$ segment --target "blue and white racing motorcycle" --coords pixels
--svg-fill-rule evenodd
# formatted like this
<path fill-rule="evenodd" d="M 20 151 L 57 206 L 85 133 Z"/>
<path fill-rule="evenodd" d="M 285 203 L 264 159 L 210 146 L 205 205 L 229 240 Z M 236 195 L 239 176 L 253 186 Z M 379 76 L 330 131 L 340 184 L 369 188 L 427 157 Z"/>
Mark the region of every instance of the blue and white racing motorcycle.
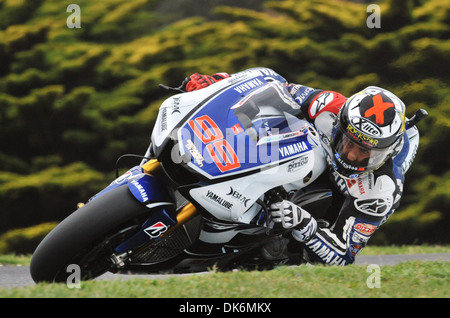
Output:
<path fill-rule="evenodd" d="M 289 198 L 299 204 L 331 195 L 325 191 L 315 191 L 302 197 L 296 191 L 310 185 L 326 168 L 326 162 L 317 132 L 307 121 L 298 118 L 300 110 L 283 85 L 276 81 L 267 81 L 259 70 L 230 77 L 198 91 L 177 94 L 164 101 L 159 110 L 150 145 L 141 163 L 120 176 L 107 187 L 66 218 L 47 235 L 34 252 L 30 268 L 34 282 L 49 281 L 65 281 L 69 275 L 67 269 L 70 264 L 79 265 L 83 279 L 92 279 L 108 271 L 116 273 L 181 273 L 205 271 L 214 267 L 220 270 L 239 268 L 265 269 L 280 264 L 298 264 L 302 261 L 299 254 L 272 262 L 262 256 L 261 247 L 275 236 L 287 235 L 269 227 L 268 205 L 282 198 Z"/>

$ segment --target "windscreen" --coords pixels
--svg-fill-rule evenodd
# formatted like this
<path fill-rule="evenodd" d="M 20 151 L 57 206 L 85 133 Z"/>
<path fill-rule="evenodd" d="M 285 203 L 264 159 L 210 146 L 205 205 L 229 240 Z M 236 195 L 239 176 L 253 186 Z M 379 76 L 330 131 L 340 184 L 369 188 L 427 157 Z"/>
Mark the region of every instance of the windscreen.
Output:
<path fill-rule="evenodd" d="M 271 82 L 267 85 L 263 86 L 244 98 L 232 107 L 231 108 L 238 119 L 249 136 L 253 139 L 261 137 L 261 123 L 265 123 L 264 118 L 270 118 L 272 122 L 270 128 L 275 128 L 276 125 L 273 121 L 277 119 L 281 123 L 286 123 L 286 116 L 293 115 L 298 115 L 300 112 L 300 107 L 291 97 L 284 86 L 278 82 Z"/>

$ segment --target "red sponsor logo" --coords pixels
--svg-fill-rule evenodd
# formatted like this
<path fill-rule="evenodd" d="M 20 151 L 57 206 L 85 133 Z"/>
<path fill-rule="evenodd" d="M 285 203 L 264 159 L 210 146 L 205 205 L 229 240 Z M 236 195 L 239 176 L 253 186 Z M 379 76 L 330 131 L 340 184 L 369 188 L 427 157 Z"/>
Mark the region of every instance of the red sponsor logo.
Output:
<path fill-rule="evenodd" d="M 232 129 L 232 130 L 236 135 L 242 132 L 243 132 L 243 128 L 238 124 L 236 124 L 230 128 Z"/>
<path fill-rule="evenodd" d="M 163 223 L 162 222 L 158 222 L 150 226 L 143 230 L 149 235 L 149 236 L 153 238 L 158 237 L 163 233 L 167 231 L 168 227 Z"/>
<path fill-rule="evenodd" d="M 371 224 L 363 223 L 358 223 L 354 225 L 354 229 L 358 232 L 364 235 L 370 235 L 376 230 L 376 226 Z"/>

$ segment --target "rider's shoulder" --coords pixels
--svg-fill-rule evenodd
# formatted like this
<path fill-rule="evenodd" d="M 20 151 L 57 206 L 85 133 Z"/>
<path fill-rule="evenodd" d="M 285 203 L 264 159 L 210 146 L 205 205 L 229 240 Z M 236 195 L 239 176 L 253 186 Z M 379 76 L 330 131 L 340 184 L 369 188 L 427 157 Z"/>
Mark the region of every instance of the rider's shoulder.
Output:
<path fill-rule="evenodd" d="M 329 91 L 325 90 L 317 93 L 311 100 L 307 105 L 307 116 L 312 120 L 316 119 L 316 117 L 325 112 L 333 113 L 333 114 L 337 115 L 340 109 L 347 99 L 341 93 L 334 91 Z"/>

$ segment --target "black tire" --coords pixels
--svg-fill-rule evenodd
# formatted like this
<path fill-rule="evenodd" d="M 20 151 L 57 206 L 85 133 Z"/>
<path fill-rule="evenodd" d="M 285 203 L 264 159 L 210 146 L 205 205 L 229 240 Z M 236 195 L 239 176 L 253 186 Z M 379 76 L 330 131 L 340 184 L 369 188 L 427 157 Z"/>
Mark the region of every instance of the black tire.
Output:
<path fill-rule="evenodd" d="M 136 232 L 137 224 L 146 218 L 151 213 L 151 209 L 149 209 L 136 200 L 129 190 L 127 185 L 123 185 L 104 194 L 75 211 L 54 228 L 42 241 L 36 249 L 31 259 L 30 270 L 32 279 L 36 282 L 64 282 L 71 273 L 66 273 L 67 265 L 76 263 L 81 267 L 81 279 L 92 279 L 108 271 L 111 265 L 109 258 L 113 247 Z"/>

